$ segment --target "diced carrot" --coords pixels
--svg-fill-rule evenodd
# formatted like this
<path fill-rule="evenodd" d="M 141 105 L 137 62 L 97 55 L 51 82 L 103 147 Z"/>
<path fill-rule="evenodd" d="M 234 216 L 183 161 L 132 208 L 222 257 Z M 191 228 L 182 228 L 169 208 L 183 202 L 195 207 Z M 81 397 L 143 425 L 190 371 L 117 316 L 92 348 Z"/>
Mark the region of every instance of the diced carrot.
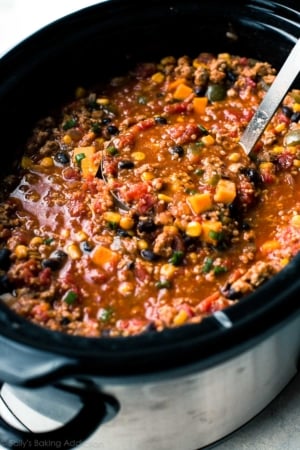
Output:
<path fill-rule="evenodd" d="M 95 146 L 87 146 L 85 147 L 75 147 L 73 153 L 73 159 L 76 160 L 76 155 L 80 154 L 84 154 L 85 156 L 85 158 L 90 158 L 95 152 Z"/>
<path fill-rule="evenodd" d="M 267 254 L 275 250 L 280 248 L 281 247 L 280 243 L 276 240 L 267 240 L 269 241 L 265 241 L 261 246 L 260 249 L 263 254 Z"/>
<path fill-rule="evenodd" d="M 167 89 L 168 91 L 172 91 L 176 89 L 179 85 L 184 83 L 185 81 L 185 79 L 183 78 L 179 78 L 175 80 L 169 83 L 168 82 Z"/>
<path fill-rule="evenodd" d="M 207 97 L 194 97 L 193 102 L 194 111 L 198 114 L 204 114 L 207 104 L 208 100 Z"/>
<path fill-rule="evenodd" d="M 81 162 L 81 169 L 82 175 L 85 179 L 86 178 L 90 175 L 95 176 L 98 170 L 98 164 L 96 164 L 93 158 L 83 158 Z"/>
<path fill-rule="evenodd" d="M 222 223 L 218 221 L 213 221 L 207 220 L 209 221 L 203 221 L 202 224 L 202 231 L 201 238 L 204 242 L 214 244 L 218 243 L 216 237 L 218 233 L 221 233 L 222 229 Z"/>
<path fill-rule="evenodd" d="M 192 88 L 183 83 L 178 85 L 173 95 L 173 98 L 177 100 L 183 100 L 187 98 L 193 91 Z"/>
<path fill-rule="evenodd" d="M 195 194 L 191 196 L 187 197 L 187 202 L 189 205 L 193 213 L 197 215 L 205 211 L 210 209 L 212 206 L 212 199 L 211 194 L 207 192 L 208 193 L 203 193 Z"/>
<path fill-rule="evenodd" d="M 96 246 L 91 255 L 91 259 L 96 265 L 101 267 L 106 270 L 110 268 L 110 267 L 114 267 L 118 262 L 120 258 L 119 254 L 113 251 L 106 247 L 99 245 L 97 246 Z"/>
<path fill-rule="evenodd" d="M 218 181 L 214 197 L 214 201 L 227 204 L 232 203 L 236 196 L 236 187 L 235 183 L 229 180 L 222 179 Z"/>

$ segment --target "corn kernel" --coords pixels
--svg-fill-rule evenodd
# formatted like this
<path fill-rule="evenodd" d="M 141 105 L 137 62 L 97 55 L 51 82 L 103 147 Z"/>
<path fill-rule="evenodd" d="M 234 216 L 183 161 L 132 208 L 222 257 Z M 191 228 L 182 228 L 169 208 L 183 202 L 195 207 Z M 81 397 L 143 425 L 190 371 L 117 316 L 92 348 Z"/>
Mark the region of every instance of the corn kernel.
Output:
<path fill-rule="evenodd" d="M 86 93 L 86 91 L 83 87 L 79 86 L 78 86 L 75 91 L 75 97 L 78 99 L 84 97 Z"/>
<path fill-rule="evenodd" d="M 142 180 L 145 181 L 150 181 L 154 178 L 154 174 L 151 172 L 144 172 L 141 176 Z"/>
<path fill-rule="evenodd" d="M 197 261 L 198 257 L 196 252 L 192 252 L 188 254 L 188 259 L 191 263 L 195 264 Z"/>
<path fill-rule="evenodd" d="M 100 104 L 101 105 L 107 105 L 109 104 L 109 100 L 110 99 L 106 98 L 102 97 L 104 98 L 97 98 L 96 103 Z"/>
<path fill-rule="evenodd" d="M 67 249 L 67 253 L 72 260 L 76 260 L 80 258 L 82 253 L 81 252 L 81 251 L 77 244 L 73 243 L 73 244 L 68 245 L 66 251 Z"/>
<path fill-rule="evenodd" d="M 221 53 L 219 54 L 218 55 L 218 59 L 220 59 L 224 60 L 228 62 L 231 60 L 231 57 L 229 53 Z"/>
<path fill-rule="evenodd" d="M 275 166 L 274 165 L 272 162 L 263 162 L 259 164 L 259 168 L 263 170 L 270 170 L 274 169 Z"/>
<path fill-rule="evenodd" d="M 119 286 L 118 290 L 121 295 L 126 296 L 131 295 L 134 291 L 134 284 L 131 282 L 122 282 Z"/>
<path fill-rule="evenodd" d="M 300 167 L 300 160 L 298 159 L 294 159 L 293 161 L 293 165 L 298 168 Z"/>
<path fill-rule="evenodd" d="M 27 257 L 28 255 L 28 247 L 24 245 L 17 245 L 15 249 L 15 254 L 16 258 L 21 259 L 23 259 Z"/>
<path fill-rule="evenodd" d="M 283 268 L 284 267 L 288 264 L 290 260 L 288 258 L 284 258 L 280 260 L 280 264 Z"/>
<path fill-rule="evenodd" d="M 202 227 L 200 223 L 196 221 L 192 221 L 187 224 L 187 226 L 185 232 L 188 236 L 195 237 L 196 237 L 200 236 L 202 231 Z"/>
<path fill-rule="evenodd" d="M 172 264 L 168 263 L 161 265 L 160 273 L 161 277 L 166 279 L 168 280 L 172 278 L 177 270 L 177 268 Z"/>
<path fill-rule="evenodd" d="M 210 135 L 206 135 L 208 136 L 203 136 L 201 139 L 201 141 L 204 145 L 209 146 L 213 145 L 215 143 L 215 139 Z"/>
<path fill-rule="evenodd" d="M 174 318 L 173 321 L 174 325 L 178 326 L 183 324 L 187 321 L 188 317 L 189 317 L 187 312 L 185 310 L 181 309 Z"/>
<path fill-rule="evenodd" d="M 134 160 L 136 161 L 140 161 L 144 160 L 146 156 L 145 153 L 141 152 L 136 151 L 138 152 L 133 152 L 131 155 Z"/>
<path fill-rule="evenodd" d="M 283 123 L 279 123 L 275 128 L 275 130 L 278 134 L 279 133 L 285 130 L 286 128 L 286 127 L 285 123 L 281 122 Z"/>
<path fill-rule="evenodd" d="M 172 56 L 165 56 L 167 57 L 163 57 L 160 62 L 163 65 L 174 64 L 176 61 L 174 57 Z"/>
<path fill-rule="evenodd" d="M 290 224 L 295 227 L 299 227 L 300 229 L 300 215 L 298 214 L 296 216 L 295 214 L 292 218 L 291 217 Z"/>
<path fill-rule="evenodd" d="M 31 159 L 29 157 L 23 156 L 21 162 L 21 166 L 23 169 L 27 169 L 27 168 L 31 167 L 32 163 Z"/>
<path fill-rule="evenodd" d="M 172 201 L 172 197 L 169 196 L 161 193 L 159 194 L 158 195 L 158 200 L 163 201 L 167 203 Z"/>
<path fill-rule="evenodd" d="M 52 167 L 54 165 L 53 160 L 51 157 L 45 157 L 40 161 L 40 165 L 44 167 Z"/>
<path fill-rule="evenodd" d="M 172 225 L 166 225 L 163 227 L 163 231 L 171 235 L 175 235 L 178 234 L 178 228 L 176 226 Z"/>
<path fill-rule="evenodd" d="M 67 145 L 71 144 L 72 143 L 72 139 L 71 136 L 70 136 L 67 134 L 63 136 L 63 142 Z"/>
<path fill-rule="evenodd" d="M 148 244 L 146 240 L 140 239 L 139 241 L 138 239 L 137 245 L 139 250 L 144 250 L 148 248 Z"/>
<path fill-rule="evenodd" d="M 293 110 L 293 112 L 300 112 L 300 103 L 295 103 L 292 108 Z"/>
<path fill-rule="evenodd" d="M 151 80 L 155 83 L 159 84 L 163 82 L 165 78 L 164 74 L 160 72 L 156 72 L 158 73 L 153 74 L 151 78 Z"/>
<path fill-rule="evenodd" d="M 77 232 L 75 236 L 75 237 L 78 242 L 82 242 L 87 240 L 88 236 L 82 229 L 81 231 Z"/>
<path fill-rule="evenodd" d="M 33 238 L 32 238 L 29 244 L 30 247 L 37 247 L 42 244 L 43 244 L 44 241 L 43 238 L 37 236 Z"/>
<path fill-rule="evenodd" d="M 240 159 L 241 155 L 239 153 L 235 152 L 233 153 L 231 153 L 228 158 L 230 160 L 228 161 L 234 162 L 238 162 Z"/>
<path fill-rule="evenodd" d="M 176 120 L 178 122 L 184 122 L 184 118 L 182 116 L 178 116 Z"/>
<path fill-rule="evenodd" d="M 108 222 L 113 223 L 119 224 L 121 218 L 121 214 L 120 213 L 110 212 L 112 211 L 108 211 L 103 214 L 104 219 Z"/>
<path fill-rule="evenodd" d="M 274 146 L 272 150 L 272 153 L 275 154 L 281 154 L 283 152 L 284 148 L 283 146 Z"/>
<path fill-rule="evenodd" d="M 125 230 L 129 230 L 133 228 L 134 224 L 134 219 L 132 217 L 128 216 L 123 216 L 125 217 L 121 217 L 119 224 L 121 228 Z"/>

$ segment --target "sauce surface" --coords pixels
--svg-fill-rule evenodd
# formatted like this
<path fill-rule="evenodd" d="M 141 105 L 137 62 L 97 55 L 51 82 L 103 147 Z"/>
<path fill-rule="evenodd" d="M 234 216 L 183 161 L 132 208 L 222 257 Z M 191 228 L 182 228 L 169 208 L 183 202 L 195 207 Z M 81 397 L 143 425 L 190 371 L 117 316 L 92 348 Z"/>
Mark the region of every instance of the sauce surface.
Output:
<path fill-rule="evenodd" d="M 40 120 L 28 140 L 18 172 L 5 179 L 8 195 L 1 203 L 0 248 L 0 293 L 13 310 L 41 326 L 71 334 L 86 336 L 126 336 L 199 322 L 214 312 L 233 305 L 282 269 L 300 250 L 300 90 L 290 91 L 249 158 L 238 145 L 239 138 L 277 73 L 268 63 L 226 53 L 216 55 L 201 53 L 196 58 L 167 56 L 158 62 L 139 63 L 130 73 L 90 90 L 78 86 L 73 101 L 62 107 L 58 114 Z"/>

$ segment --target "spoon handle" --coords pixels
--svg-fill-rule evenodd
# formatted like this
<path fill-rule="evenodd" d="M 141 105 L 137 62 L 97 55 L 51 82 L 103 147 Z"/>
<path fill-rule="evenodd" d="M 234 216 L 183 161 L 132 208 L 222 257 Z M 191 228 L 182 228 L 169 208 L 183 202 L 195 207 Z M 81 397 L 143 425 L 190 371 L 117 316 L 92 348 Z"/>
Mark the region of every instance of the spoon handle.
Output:
<path fill-rule="evenodd" d="M 249 154 L 262 134 L 264 130 L 273 116 L 284 97 L 298 74 L 300 70 L 300 37 L 292 49 L 285 62 L 278 73 L 275 79 L 245 130 L 241 136 L 240 143 L 246 153 Z"/>

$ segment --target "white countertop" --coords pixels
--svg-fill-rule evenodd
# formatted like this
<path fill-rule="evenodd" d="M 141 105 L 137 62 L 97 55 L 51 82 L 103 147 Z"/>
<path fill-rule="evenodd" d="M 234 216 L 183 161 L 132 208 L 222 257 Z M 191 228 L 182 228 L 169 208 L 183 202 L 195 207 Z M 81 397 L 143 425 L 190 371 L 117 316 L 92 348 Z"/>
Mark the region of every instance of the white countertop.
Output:
<path fill-rule="evenodd" d="M 286 388 L 262 413 L 241 429 L 234 433 L 223 442 L 215 446 L 215 450 L 300 450 L 300 373 Z M 87 7 L 93 4 L 99 3 L 99 1 L 85 0 L 0 0 L 0 56 L 29 35 L 51 22 L 73 11 Z"/>

